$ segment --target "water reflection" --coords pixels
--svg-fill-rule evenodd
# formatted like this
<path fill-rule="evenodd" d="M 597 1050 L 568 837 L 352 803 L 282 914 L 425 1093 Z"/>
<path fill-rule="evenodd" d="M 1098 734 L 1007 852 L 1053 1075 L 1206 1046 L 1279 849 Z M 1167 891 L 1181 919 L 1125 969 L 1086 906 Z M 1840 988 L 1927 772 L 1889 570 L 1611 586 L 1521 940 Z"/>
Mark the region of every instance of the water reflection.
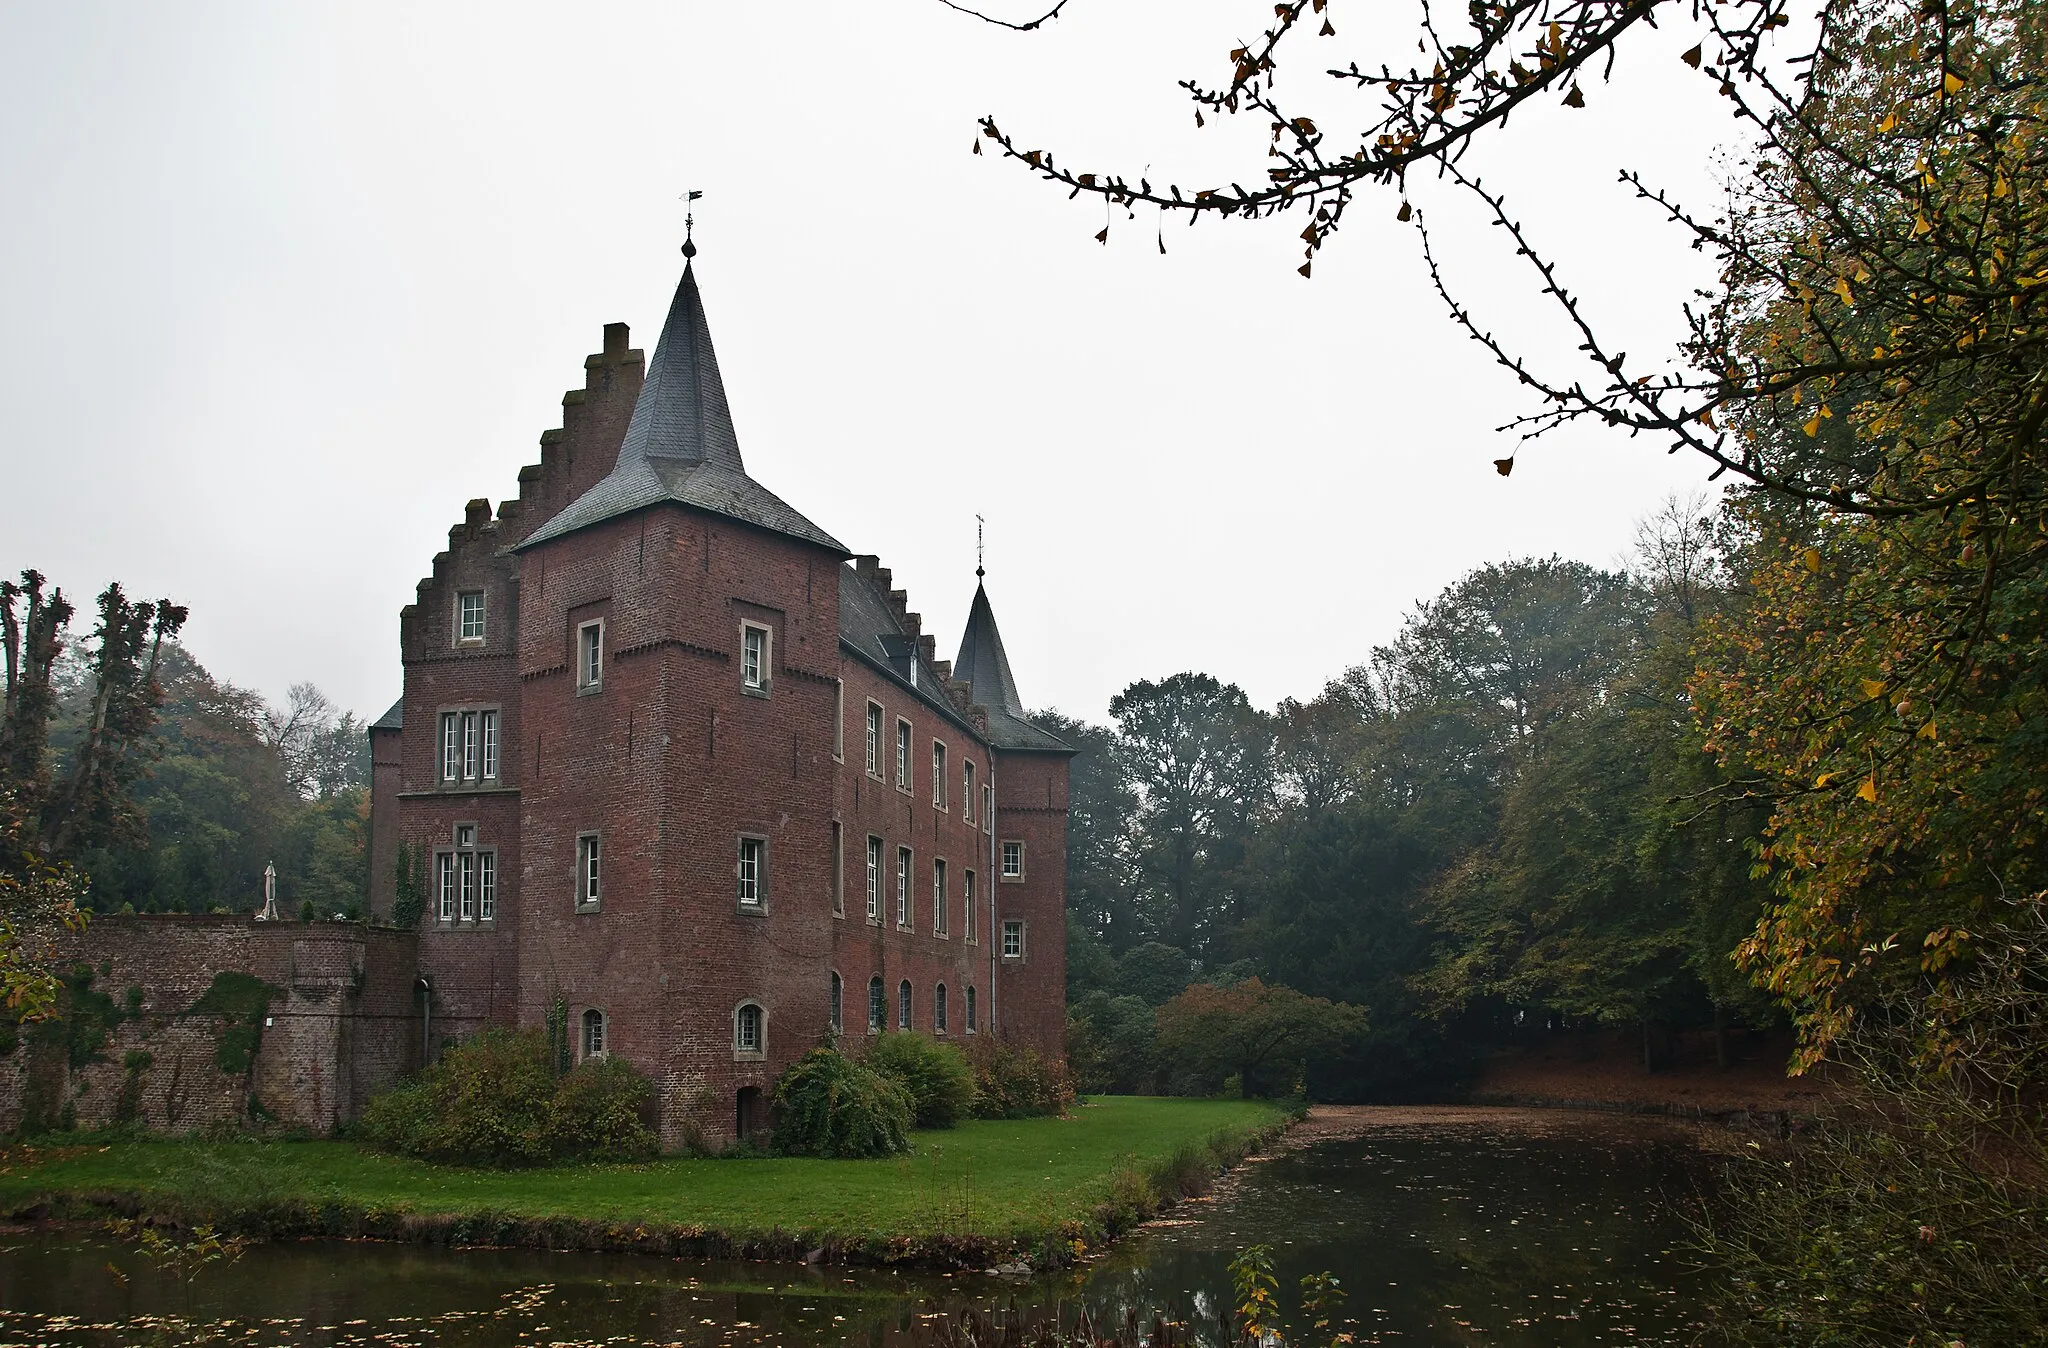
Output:
<path fill-rule="evenodd" d="M 1695 1326 L 1690 1281 L 1669 1251 L 1681 1231 L 1672 1204 L 1692 1192 L 1698 1157 L 1677 1135 L 1595 1119 L 1535 1137 L 1510 1122 L 1472 1114 L 1462 1123 L 1386 1129 L 1289 1152 L 1252 1166 L 1215 1201 L 1192 1204 L 1084 1268 L 1038 1280 L 524 1251 L 451 1251 L 361 1243 L 315 1242 L 252 1247 L 237 1265 L 205 1271 L 190 1290 L 109 1242 L 22 1233 L 0 1247 L 0 1348 L 11 1343 L 94 1345 L 154 1341 L 302 1345 L 686 1344 L 698 1348 L 911 1344 L 926 1339 L 933 1315 L 969 1304 L 1031 1319 L 1084 1306 L 1101 1321 L 1178 1314 L 1215 1342 L 1218 1312 L 1229 1297 L 1228 1260 L 1247 1243 L 1274 1246 L 1287 1310 L 1301 1274 L 1328 1269 L 1341 1279 L 1359 1343 L 1581 1345 L 1688 1341 Z"/>

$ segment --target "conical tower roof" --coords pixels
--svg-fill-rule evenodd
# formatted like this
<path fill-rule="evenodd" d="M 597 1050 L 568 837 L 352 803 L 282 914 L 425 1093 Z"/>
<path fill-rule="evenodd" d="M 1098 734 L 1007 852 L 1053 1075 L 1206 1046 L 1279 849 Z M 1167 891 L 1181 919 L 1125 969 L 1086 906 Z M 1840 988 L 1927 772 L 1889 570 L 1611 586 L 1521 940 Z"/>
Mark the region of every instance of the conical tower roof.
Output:
<path fill-rule="evenodd" d="M 719 514 L 847 554 L 844 546 L 746 474 L 692 262 L 686 262 L 612 472 L 526 538 L 524 548 L 665 500 Z"/>
<path fill-rule="evenodd" d="M 977 589 L 953 669 L 953 677 L 971 684 L 973 701 L 988 711 L 988 737 L 998 748 L 1073 752 L 1066 743 L 1028 721 L 1026 713 L 978 567 Z"/>

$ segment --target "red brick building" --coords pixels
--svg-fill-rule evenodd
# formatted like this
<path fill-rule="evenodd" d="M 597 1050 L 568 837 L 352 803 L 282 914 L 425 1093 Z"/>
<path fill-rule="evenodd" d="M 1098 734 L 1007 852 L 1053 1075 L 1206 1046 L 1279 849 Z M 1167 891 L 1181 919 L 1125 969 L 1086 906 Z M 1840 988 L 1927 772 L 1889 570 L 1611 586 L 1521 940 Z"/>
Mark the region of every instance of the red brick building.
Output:
<path fill-rule="evenodd" d="M 418 955 L 434 1045 L 492 1026 L 566 1024 L 577 1055 L 619 1054 L 656 1082 L 663 1142 L 728 1139 L 766 1122 L 766 1098 L 782 1068 L 828 1037 L 857 1054 L 870 1034 L 903 1026 L 954 1039 L 991 1033 L 1057 1055 L 1064 1021 L 1064 889 L 1068 746 L 1027 722 L 987 595 L 978 588 L 956 662 L 944 662 L 888 570 L 849 549 L 746 474 L 692 267 L 687 262 L 650 365 L 614 323 L 520 483 L 516 500 L 473 500 L 400 621 L 405 693 L 373 730 L 372 906 L 379 918 L 394 912 L 402 855 L 426 889 Z"/>

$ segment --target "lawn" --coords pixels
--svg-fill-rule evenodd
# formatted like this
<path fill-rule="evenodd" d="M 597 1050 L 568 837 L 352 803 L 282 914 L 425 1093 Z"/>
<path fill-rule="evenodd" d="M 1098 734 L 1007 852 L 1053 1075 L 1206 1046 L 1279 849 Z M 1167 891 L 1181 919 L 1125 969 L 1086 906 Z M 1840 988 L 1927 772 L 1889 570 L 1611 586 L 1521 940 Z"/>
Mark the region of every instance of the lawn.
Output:
<path fill-rule="evenodd" d="M 1185 1146 L 1272 1127 L 1286 1115 L 1265 1102 L 1099 1096 L 1067 1118 L 968 1122 L 953 1130 L 918 1132 L 912 1156 L 879 1161 L 666 1159 L 645 1164 L 524 1171 L 471 1170 L 434 1166 L 335 1141 L 260 1142 L 128 1141 L 12 1151 L 0 1173 L 0 1211 L 21 1212 L 48 1198 L 130 1196 L 142 1204 L 186 1212 L 230 1211 L 291 1202 L 425 1216 L 483 1214 L 716 1231 L 737 1238 L 778 1231 L 867 1240 L 952 1234 L 1028 1240 L 1068 1222 L 1085 1222 L 1110 1195 L 1111 1178 L 1120 1168 L 1145 1171 Z"/>

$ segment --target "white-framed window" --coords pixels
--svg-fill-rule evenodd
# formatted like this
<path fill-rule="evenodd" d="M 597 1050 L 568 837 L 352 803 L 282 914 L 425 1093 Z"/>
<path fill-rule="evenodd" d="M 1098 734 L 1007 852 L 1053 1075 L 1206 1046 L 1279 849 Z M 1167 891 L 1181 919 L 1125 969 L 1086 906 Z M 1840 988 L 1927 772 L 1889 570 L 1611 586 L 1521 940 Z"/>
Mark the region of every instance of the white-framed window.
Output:
<path fill-rule="evenodd" d="M 975 764 L 970 760 L 963 760 L 962 766 L 963 776 L 963 819 L 969 823 L 973 823 L 976 797 L 975 784 Z"/>
<path fill-rule="evenodd" d="M 587 1060 L 602 1059 L 607 1053 L 607 1019 L 603 1012 L 596 1008 L 588 1008 L 583 1011 L 581 1018 L 582 1059 Z"/>
<path fill-rule="evenodd" d="M 437 858 L 437 919 L 445 924 L 455 921 L 457 882 L 457 862 L 455 853 L 443 851 Z"/>
<path fill-rule="evenodd" d="M 970 869 L 964 872 L 963 881 L 963 940 L 972 945 L 976 940 L 976 876 L 974 871 Z"/>
<path fill-rule="evenodd" d="M 932 748 L 932 762 L 933 804 L 934 808 L 943 811 L 948 809 L 946 795 L 948 780 L 945 745 L 941 741 L 934 740 Z"/>
<path fill-rule="evenodd" d="M 479 884 L 478 897 L 478 917 L 481 922 L 494 922 L 497 890 L 496 856 L 494 849 L 478 853 Z"/>
<path fill-rule="evenodd" d="M 481 766 L 481 777 L 486 780 L 496 780 L 500 774 L 500 754 L 498 716 L 497 710 L 485 710 L 480 713 L 482 759 Z"/>
<path fill-rule="evenodd" d="M 844 917 L 844 872 L 843 827 L 840 821 L 834 820 L 830 826 L 830 837 L 832 870 L 830 888 L 833 917 Z"/>
<path fill-rule="evenodd" d="M 898 852 L 898 865 L 896 877 L 895 919 L 898 929 L 912 930 L 912 913 L 910 903 L 910 875 L 913 862 L 913 853 L 909 847 L 899 847 Z"/>
<path fill-rule="evenodd" d="M 461 718 L 458 712 L 443 712 L 440 718 L 441 728 L 441 779 L 446 782 L 459 781 L 461 774 Z"/>
<path fill-rule="evenodd" d="M 836 1035 L 843 1030 L 843 979 L 837 971 L 831 971 L 829 983 L 829 1026 Z"/>
<path fill-rule="evenodd" d="M 1004 880 L 1021 880 L 1024 875 L 1024 843 L 1019 840 L 1006 840 L 1001 843 L 1001 875 Z"/>
<path fill-rule="evenodd" d="M 458 641 L 466 643 L 481 643 L 485 637 L 485 597 L 483 591 L 465 591 L 458 595 Z"/>
<path fill-rule="evenodd" d="M 877 975 L 871 978 L 869 985 L 868 1030 L 870 1034 L 879 1033 L 885 1026 L 885 996 L 883 979 Z"/>
<path fill-rule="evenodd" d="M 600 835 L 593 832 L 579 835 L 577 842 L 577 863 L 575 897 L 576 907 L 581 910 L 594 910 L 599 906 L 602 892 Z"/>
<path fill-rule="evenodd" d="M 907 794 L 913 790 L 912 767 L 912 727 L 910 722 L 899 718 L 897 725 L 896 764 L 896 787 Z"/>
<path fill-rule="evenodd" d="M 742 623 L 741 676 L 743 688 L 752 692 L 767 693 L 770 681 L 771 633 L 769 628 L 752 623 Z"/>
<path fill-rule="evenodd" d="M 477 857 L 475 851 L 465 851 L 459 852 L 459 899 L 458 916 L 460 921 L 467 923 L 475 921 L 475 906 L 477 883 Z"/>
<path fill-rule="evenodd" d="M 867 920 L 871 923 L 879 923 L 881 919 L 882 897 L 883 839 L 870 835 L 867 844 Z"/>
<path fill-rule="evenodd" d="M 765 1012 L 759 1004 L 752 1002 L 744 1002 L 735 1009 L 733 1023 L 733 1047 L 735 1055 L 765 1056 Z"/>
<path fill-rule="evenodd" d="M 760 908 L 765 905 L 766 891 L 766 843 L 762 838 L 742 836 L 738 841 L 737 874 L 737 900 L 743 907 Z"/>
<path fill-rule="evenodd" d="M 898 996 L 897 1027 L 898 1031 L 906 1031 L 912 1028 L 913 1006 L 913 989 L 909 980 L 905 979 L 899 983 Z"/>
<path fill-rule="evenodd" d="M 479 713 L 472 711 L 461 713 L 461 775 L 464 780 L 477 780 L 480 774 L 481 758 L 481 730 Z"/>
<path fill-rule="evenodd" d="M 970 984 L 965 988 L 964 1029 L 967 1034 L 975 1034 L 978 1030 L 976 989 Z"/>
<path fill-rule="evenodd" d="M 1002 926 L 1001 941 L 1001 954 L 1004 959 L 1013 960 L 1023 959 L 1024 953 L 1025 923 L 1019 919 L 1005 919 Z"/>
<path fill-rule="evenodd" d="M 866 771 L 871 777 L 881 778 L 882 729 L 884 718 L 883 708 L 877 703 L 870 701 L 866 709 Z"/>
<path fill-rule="evenodd" d="M 577 630 L 577 686 L 580 691 L 589 691 L 601 688 L 604 670 L 604 622 L 600 619 L 581 623 Z"/>
<path fill-rule="evenodd" d="M 835 679 L 835 708 L 832 741 L 832 755 L 835 761 L 844 762 L 844 727 L 845 691 L 843 679 Z"/>
<path fill-rule="evenodd" d="M 943 859 L 933 859 L 933 931 L 936 936 L 945 937 L 949 932 L 947 881 L 947 862 Z"/>
<path fill-rule="evenodd" d="M 948 993 L 945 983 L 940 983 L 935 986 L 934 1003 L 933 1030 L 935 1034 L 942 1035 L 948 1033 Z"/>

